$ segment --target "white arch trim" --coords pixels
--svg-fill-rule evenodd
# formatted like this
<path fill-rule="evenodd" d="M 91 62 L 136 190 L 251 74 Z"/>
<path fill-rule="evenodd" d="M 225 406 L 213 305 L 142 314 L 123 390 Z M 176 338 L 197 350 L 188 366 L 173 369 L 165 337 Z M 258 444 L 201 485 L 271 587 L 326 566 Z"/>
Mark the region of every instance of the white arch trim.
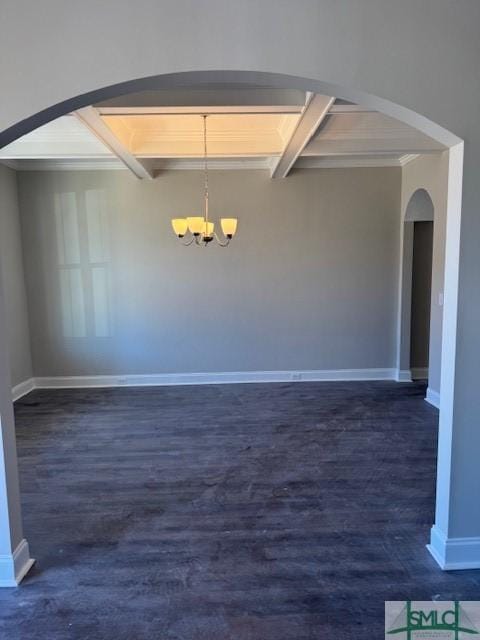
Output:
<path fill-rule="evenodd" d="M 463 159 L 463 141 L 454 134 L 419 114 L 392 102 L 355 89 L 348 89 L 338 85 L 308 78 L 272 73 L 232 70 L 210 70 L 185 72 L 146 77 L 97 89 L 63 101 L 32 115 L 0 132 L 0 148 L 41 125 L 69 112 L 118 95 L 145 90 L 222 83 L 235 85 L 246 84 L 295 89 L 339 97 L 375 109 L 414 127 L 450 148 L 448 182 L 447 227 L 445 279 L 445 300 L 443 316 L 442 371 L 437 483 L 436 523 L 433 528 L 429 549 L 442 568 L 467 568 L 480 565 L 480 537 L 478 547 L 464 547 L 455 542 L 455 556 L 448 550 L 452 548 L 448 537 L 451 493 L 451 461 L 456 343 L 458 289 Z M 8 540 L 0 540 L 0 556 L 6 565 L 13 567 L 21 544 L 24 548 L 18 492 L 17 469 L 15 455 L 13 414 L 10 399 L 9 376 L 2 376 L 3 387 L 0 391 L 2 420 L 0 437 L 14 443 L 5 452 L 4 470 L 0 490 L 0 505 L 8 505 L 4 508 L 9 527 Z M 15 569 L 15 582 L 21 579 L 30 560 L 26 556 L 21 568 Z M 7 365 L 5 353 L 0 349 L 4 362 L 0 362 L 4 369 Z M 0 316 L 4 315 L 3 302 L 0 296 Z M 3 579 L 0 571 L 0 586 Z"/>

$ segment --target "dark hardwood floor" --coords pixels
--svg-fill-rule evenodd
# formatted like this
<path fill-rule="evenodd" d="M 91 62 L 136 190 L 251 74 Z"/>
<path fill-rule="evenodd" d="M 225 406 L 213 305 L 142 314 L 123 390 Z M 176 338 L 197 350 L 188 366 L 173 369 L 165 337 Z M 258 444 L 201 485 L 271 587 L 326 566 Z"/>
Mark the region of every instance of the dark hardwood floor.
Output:
<path fill-rule="evenodd" d="M 423 401 L 423 385 L 383 382 L 321 383 L 35 391 L 15 404 L 25 533 L 37 564 L 18 589 L 0 590 L 0 639 L 5 640 L 338 640 L 383 638 L 384 600 L 480 599 L 480 571 L 442 573 L 425 548 L 433 518 L 437 411 Z"/>

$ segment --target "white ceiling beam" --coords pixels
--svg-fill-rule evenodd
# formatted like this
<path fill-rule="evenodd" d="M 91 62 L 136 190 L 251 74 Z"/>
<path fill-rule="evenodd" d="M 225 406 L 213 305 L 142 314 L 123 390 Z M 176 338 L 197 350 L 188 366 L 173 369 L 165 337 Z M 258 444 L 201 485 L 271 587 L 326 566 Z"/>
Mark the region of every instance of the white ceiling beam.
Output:
<path fill-rule="evenodd" d="M 104 122 L 96 109 L 92 107 L 86 107 L 74 112 L 75 116 L 109 149 L 138 179 L 152 179 L 155 177 L 152 171 L 142 162 L 131 153 Z"/>
<path fill-rule="evenodd" d="M 360 105 L 352 104 L 348 105 L 340 104 L 333 104 L 329 110 L 330 114 L 334 114 L 336 115 L 341 114 L 364 113 L 375 113 L 376 111 L 370 108 L 364 107 Z"/>
<path fill-rule="evenodd" d="M 309 94 L 304 108 L 297 124 L 284 148 L 282 153 L 272 168 L 271 175 L 272 178 L 283 178 L 287 176 L 293 165 L 313 136 L 334 102 L 334 97 L 313 94 Z"/>
<path fill-rule="evenodd" d="M 126 107 L 135 108 L 158 107 L 198 107 L 198 105 L 209 106 L 269 106 L 286 107 L 296 106 L 300 111 L 305 103 L 305 91 L 251 87 L 227 87 L 215 86 L 210 88 L 188 88 L 166 89 L 140 92 L 121 96 L 104 101 L 95 105 L 96 108 L 122 108 Z"/>
<path fill-rule="evenodd" d="M 230 115 L 235 114 L 248 115 L 269 114 L 301 114 L 303 107 L 299 105 L 263 105 L 209 106 L 147 106 L 143 107 L 139 106 L 103 107 L 97 107 L 98 112 L 102 115 L 110 116 L 117 115 L 194 115 L 225 114 Z"/>

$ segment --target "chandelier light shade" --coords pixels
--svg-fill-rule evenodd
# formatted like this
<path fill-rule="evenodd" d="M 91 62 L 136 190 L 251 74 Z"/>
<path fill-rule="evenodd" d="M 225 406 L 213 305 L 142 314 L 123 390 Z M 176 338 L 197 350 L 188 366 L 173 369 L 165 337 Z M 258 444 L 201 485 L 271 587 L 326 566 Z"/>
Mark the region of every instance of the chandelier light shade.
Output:
<path fill-rule="evenodd" d="M 203 217 L 187 217 L 187 224 L 189 231 L 193 234 L 202 234 L 205 222 Z"/>
<path fill-rule="evenodd" d="M 222 247 L 228 246 L 235 234 L 237 229 L 237 218 L 224 218 L 220 219 L 220 224 L 224 238 L 219 238 L 215 231 L 215 224 L 209 220 L 209 194 L 208 171 L 207 140 L 207 116 L 203 115 L 204 167 L 204 216 L 196 216 L 184 218 L 172 218 L 171 223 L 174 232 L 184 246 L 188 246 L 193 243 L 198 246 L 206 246 L 214 240 Z M 187 235 L 191 236 L 184 241 L 183 240 Z"/>
<path fill-rule="evenodd" d="M 172 226 L 176 235 L 179 237 L 184 237 L 188 229 L 188 222 L 186 219 L 178 218 L 176 219 L 172 219 Z"/>
<path fill-rule="evenodd" d="M 224 218 L 220 220 L 223 234 L 227 237 L 232 237 L 235 235 L 237 227 L 237 218 Z"/>

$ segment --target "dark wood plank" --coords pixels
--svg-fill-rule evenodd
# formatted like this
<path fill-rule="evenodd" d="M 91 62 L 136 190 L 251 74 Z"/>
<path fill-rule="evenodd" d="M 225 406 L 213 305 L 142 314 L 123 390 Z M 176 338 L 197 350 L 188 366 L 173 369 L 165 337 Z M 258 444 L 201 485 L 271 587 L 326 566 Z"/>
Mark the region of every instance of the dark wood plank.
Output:
<path fill-rule="evenodd" d="M 382 637 L 384 601 L 399 599 L 480 599 L 480 571 L 442 573 L 424 548 L 433 522 L 437 412 L 425 402 L 422 384 L 368 383 L 317 383 L 43 391 L 35 391 L 17 403 L 16 414 L 25 533 L 38 563 L 19 589 L 0 591 L 0 638 L 31 640 L 144 640 L 253 640 L 352 639 Z"/>

